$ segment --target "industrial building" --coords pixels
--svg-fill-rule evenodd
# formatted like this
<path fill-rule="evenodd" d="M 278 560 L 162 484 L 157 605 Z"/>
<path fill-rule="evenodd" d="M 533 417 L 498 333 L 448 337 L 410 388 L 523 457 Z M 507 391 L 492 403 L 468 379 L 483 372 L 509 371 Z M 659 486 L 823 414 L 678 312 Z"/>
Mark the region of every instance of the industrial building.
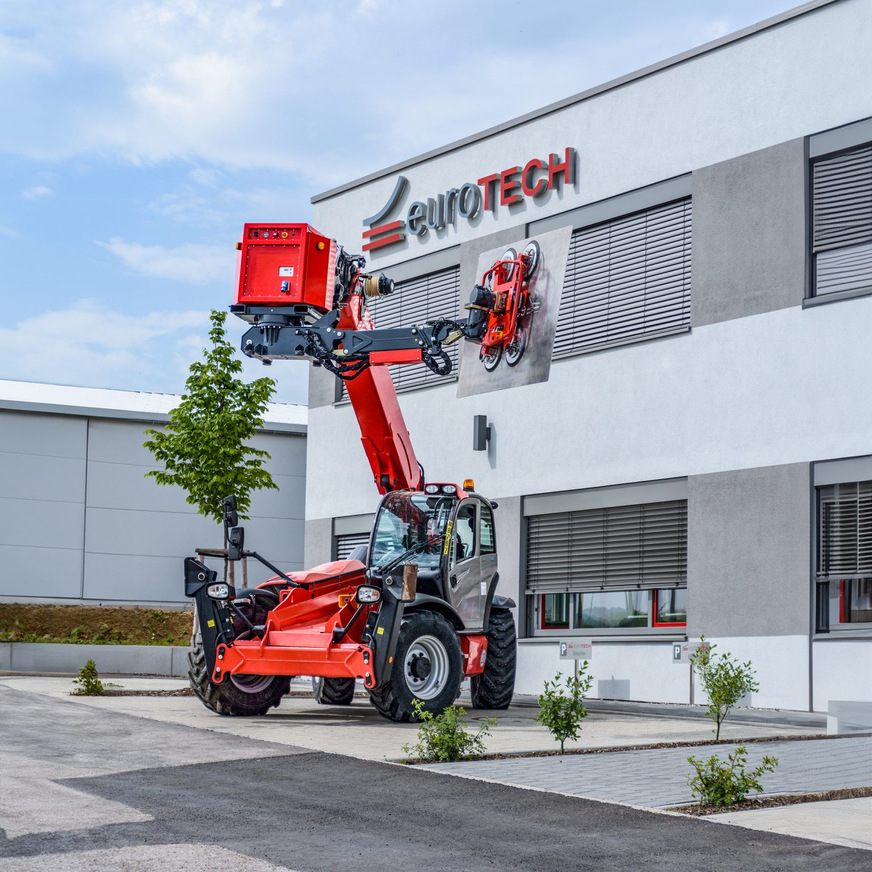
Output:
<path fill-rule="evenodd" d="M 180 398 L 174 395 L 63 386 L 0 380 L 0 565 L 0 601 L 72 604 L 189 605 L 184 593 L 182 560 L 197 548 L 221 548 L 222 527 L 200 515 L 177 486 L 159 486 L 144 474 L 158 467 L 152 454 L 143 447 L 147 429 L 163 427 Z M 266 467 L 280 489 L 254 492 L 248 528 L 255 542 L 284 571 L 302 569 L 306 448 L 306 408 L 271 403 L 252 445 L 270 452 Z"/>
<path fill-rule="evenodd" d="M 312 224 L 396 280 L 398 291 L 372 306 L 377 326 L 415 323 L 437 315 L 462 316 L 484 252 L 499 252 L 550 230 L 572 228 L 549 381 L 456 398 L 455 374 L 442 379 L 420 365 L 395 368 L 395 378 L 414 446 L 430 481 L 474 479 L 477 491 L 497 501 L 500 593 L 515 599 L 519 644 L 518 692 L 539 693 L 545 679 L 572 669 L 570 642 L 589 640 L 594 697 L 682 703 L 694 695 L 683 643 L 703 635 L 755 668 L 761 689 L 746 702 L 763 707 L 826 711 L 830 700 L 872 700 L 872 410 L 868 385 L 872 348 L 872 9 L 866 0 L 818 0 L 716 41 L 316 196 Z M 322 562 L 365 540 L 378 497 L 362 450 L 355 418 L 335 377 L 315 368 L 310 384 L 306 512 L 306 564 Z M 484 415 L 491 429 L 485 451 L 473 450 L 473 418 Z"/>

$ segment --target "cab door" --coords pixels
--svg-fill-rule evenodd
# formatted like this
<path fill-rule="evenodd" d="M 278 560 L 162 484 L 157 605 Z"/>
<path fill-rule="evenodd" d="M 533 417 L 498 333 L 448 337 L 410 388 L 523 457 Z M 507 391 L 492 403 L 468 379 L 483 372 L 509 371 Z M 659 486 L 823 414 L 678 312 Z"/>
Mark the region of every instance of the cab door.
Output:
<path fill-rule="evenodd" d="M 448 596 L 451 604 L 462 619 L 467 630 L 478 630 L 483 628 L 483 619 L 489 591 L 497 569 L 497 559 L 494 534 L 493 517 L 490 507 L 476 499 L 466 498 L 459 503 L 455 517 L 450 543 L 448 573 Z"/>

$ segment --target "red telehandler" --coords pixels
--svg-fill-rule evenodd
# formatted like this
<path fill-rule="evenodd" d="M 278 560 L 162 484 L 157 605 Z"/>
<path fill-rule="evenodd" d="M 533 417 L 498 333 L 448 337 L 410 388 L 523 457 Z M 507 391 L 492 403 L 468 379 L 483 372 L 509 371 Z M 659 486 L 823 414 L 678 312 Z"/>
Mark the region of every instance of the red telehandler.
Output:
<path fill-rule="evenodd" d="M 197 604 L 189 674 L 196 695 L 212 710 L 225 715 L 259 715 L 278 705 L 294 675 L 313 676 L 319 702 L 349 705 L 359 678 L 378 712 L 395 722 L 415 719 L 414 700 L 419 700 L 427 712 L 439 713 L 457 699 L 463 677 L 470 677 L 473 707 L 499 709 L 508 707 L 514 690 L 516 642 L 512 600 L 496 595 L 498 569 L 493 502 L 474 492 L 473 483 L 427 482 L 413 450 L 387 364 L 423 363 L 439 374 L 449 374 L 452 364 L 442 345 L 462 338 L 480 345 L 486 335 L 492 341 L 495 294 L 482 284 L 473 291 L 467 319 L 444 318 L 402 328 L 376 329 L 365 300 L 393 292 L 391 280 L 362 272 L 366 262 L 304 224 L 246 225 L 240 244 L 236 302 L 230 310 L 252 325 L 242 337 L 242 352 L 268 363 L 275 359 L 305 358 L 342 378 L 360 426 L 363 444 L 381 499 L 367 548 L 356 549 L 348 558 L 286 575 L 257 552 L 246 550 L 233 496 L 223 504 L 228 561 L 255 558 L 276 574 L 258 587 L 236 590 L 203 562 L 191 556 L 185 560 L 185 592 Z M 500 281 L 501 309 L 520 303 L 535 265 L 533 256 L 511 257 L 515 284 Z"/>

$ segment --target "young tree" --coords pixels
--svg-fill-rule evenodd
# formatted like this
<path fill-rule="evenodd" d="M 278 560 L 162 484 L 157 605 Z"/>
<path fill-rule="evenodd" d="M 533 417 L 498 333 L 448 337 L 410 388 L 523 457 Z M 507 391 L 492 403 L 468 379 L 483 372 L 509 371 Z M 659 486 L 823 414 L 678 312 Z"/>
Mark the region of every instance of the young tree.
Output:
<path fill-rule="evenodd" d="M 162 485 L 177 485 L 187 492 L 187 502 L 196 506 L 198 513 L 222 523 L 222 499 L 231 494 L 236 495 L 239 517 L 248 518 L 252 491 L 262 488 L 278 489 L 263 464 L 269 457 L 267 452 L 245 444 L 263 422 L 262 417 L 275 390 L 274 380 L 265 376 L 247 384 L 235 377 L 243 368 L 226 336 L 224 312 L 211 311 L 210 348 L 204 350 L 204 358 L 192 363 L 180 404 L 170 412 L 170 421 L 165 431 L 146 430 L 150 439 L 143 444 L 165 468 L 145 473 Z"/>
<path fill-rule="evenodd" d="M 730 654 L 714 655 L 716 644 L 707 642 L 702 635 L 700 647 L 691 655 L 691 666 L 698 676 L 709 700 L 708 715 L 715 723 L 716 740 L 719 739 L 721 725 L 731 709 L 745 695 L 759 690 L 759 685 L 755 678 L 755 673 L 749 660 L 743 664 L 734 661 Z"/>
<path fill-rule="evenodd" d="M 581 722 L 587 715 L 587 711 L 583 703 L 584 698 L 589 691 L 593 681 L 593 676 L 587 674 L 588 662 L 584 661 L 579 666 L 577 675 L 569 676 L 562 682 L 562 674 L 558 672 L 553 682 L 545 681 L 544 692 L 538 697 L 539 711 L 534 719 L 545 726 L 556 740 L 560 742 L 560 754 L 564 754 L 564 744 L 567 739 L 578 739 Z M 564 692 L 562 685 L 564 683 L 568 694 Z"/>

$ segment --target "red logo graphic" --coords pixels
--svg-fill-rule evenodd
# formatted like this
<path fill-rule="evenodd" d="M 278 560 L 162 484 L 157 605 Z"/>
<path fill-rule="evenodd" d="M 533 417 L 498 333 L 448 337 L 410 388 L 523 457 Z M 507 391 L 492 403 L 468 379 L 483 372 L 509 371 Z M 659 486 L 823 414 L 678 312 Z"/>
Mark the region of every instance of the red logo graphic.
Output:
<path fill-rule="evenodd" d="M 405 240 L 405 221 L 397 220 L 386 223 L 381 223 L 395 208 L 404 194 L 408 185 L 408 180 L 401 174 L 397 179 L 396 185 L 385 206 L 374 215 L 363 220 L 364 226 L 368 228 L 361 234 L 365 244 L 362 247 L 363 252 Z"/>

